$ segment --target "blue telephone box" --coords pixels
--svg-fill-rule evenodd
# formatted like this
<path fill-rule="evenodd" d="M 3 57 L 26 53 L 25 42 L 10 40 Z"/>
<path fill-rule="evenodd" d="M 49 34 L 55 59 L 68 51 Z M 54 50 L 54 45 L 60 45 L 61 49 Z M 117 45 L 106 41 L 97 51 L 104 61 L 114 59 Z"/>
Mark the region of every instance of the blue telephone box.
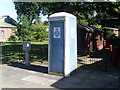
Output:
<path fill-rule="evenodd" d="M 60 73 L 64 75 L 65 76 L 69 75 L 71 72 L 77 68 L 77 38 L 76 34 L 77 36 L 76 23 L 76 17 L 74 15 L 64 12 L 58 12 L 60 13 L 56 13 L 49 16 L 49 42 L 48 59 L 49 63 L 48 70 L 49 73 Z"/>

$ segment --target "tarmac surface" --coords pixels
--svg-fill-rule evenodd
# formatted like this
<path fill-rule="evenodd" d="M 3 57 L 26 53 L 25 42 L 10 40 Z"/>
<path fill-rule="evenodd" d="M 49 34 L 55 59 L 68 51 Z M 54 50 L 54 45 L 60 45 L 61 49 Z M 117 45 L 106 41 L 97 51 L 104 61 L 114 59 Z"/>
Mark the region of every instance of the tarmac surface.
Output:
<path fill-rule="evenodd" d="M 103 72 L 93 71 L 81 69 L 77 69 L 76 71 L 72 73 L 70 77 L 65 77 L 56 75 L 52 75 L 48 74 L 47 69 L 49 68 L 46 66 L 39 66 L 31 65 L 30 67 L 26 67 L 22 64 L 13 63 L 12 65 L 8 65 L 4 64 L 5 65 L 0 65 L 2 68 L 0 75 L 2 75 L 2 79 L 1 80 L 0 85 L 2 85 L 2 88 L 59 88 L 57 89 L 62 88 L 118 88 L 119 85 L 118 80 L 119 79 L 117 73 L 115 74 L 110 74 Z"/>

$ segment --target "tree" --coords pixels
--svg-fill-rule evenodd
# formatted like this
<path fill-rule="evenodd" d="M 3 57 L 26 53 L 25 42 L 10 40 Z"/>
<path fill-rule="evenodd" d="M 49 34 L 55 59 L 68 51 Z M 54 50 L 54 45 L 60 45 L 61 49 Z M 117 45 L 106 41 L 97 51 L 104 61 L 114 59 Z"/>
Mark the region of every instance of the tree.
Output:
<path fill-rule="evenodd" d="M 115 37 L 115 33 L 111 30 L 105 30 L 105 38 L 106 40 L 113 39 Z"/>
<path fill-rule="evenodd" d="M 18 33 L 17 35 L 21 37 L 24 40 L 32 39 L 34 37 L 31 29 L 31 25 L 38 21 L 39 21 L 40 13 L 44 14 L 45 15 L 47 14 L 48 16 L 54 13 L 59 12 L 67 12 L 72 14 L 76 16 L 77 18 L 77 24 L 80 25 L 84 26 L 98 24 L 95 20 L 97 19 L 106 18 L 115 17 L 120 18 L 120 2 L 111 2 L 107 3 L 99 2 L 101 3 L 91 2 L 14 2 L 15 6 L 15 8 L 17 11 L 18 19 L 18 23 L 19 23 L 17 27 L 18 27 Z M 96 14 L 98 15 L 94 16 L 94 12 L 98 13 Z"/>
<path fill-rule="evenodd" d="M 32 28 L 31 30 L 31 26 L 30 22 L 31 24 L 30 20 L 27 19 L 25 15 L 20 15 L 22 16 L 18 19 L 20 19 L 20 23 L 17 24 L 17 29 L 16 34 L 19 38 L 19 40 L 26 41 L 31 41 L 33 37 Z M 19 16 L 18 15 L 18 17 L 19 17 Z"/>
<path fill-rule="evenodd" d="M 45 25 L 41 22 L 39 20 L 34 22 L 31 26 L 30 23 L 30 21 L 28 20 L 23 16 L 21 19 L 22 22 L 23 20 L 22 24 L 18 24 L 17 28 L 18 27 L 19 32 L 16 32 L 16 34 L 19 38 L 19 40 L 25 41 L 29 41 L 36 40 L 34 41 L 38 40 L 36 41 L 42 41 L 47 39 L 45 38 L 49 35 L 48 34 L 46 30 L 48 26 L 49 25 Z"/>
<path fill-rule="evenodd" d="M 39 22 L 35 23 L 32 27 L 33 33 L 33 37 L 34 39 L 32 40 L 42 41 L 46 40 L 48 36 L 48 34 L 47 30 L 48 26 L 43 24 L 42 22 Z"/>
<path fill-rule="evenodd" d="M 40 12 L 38 4 L 35 2 L 26 3 L 24 2 L 14 2 L 15 6 L 15 8 L 17 11 L 17 16 L 18 14 L 17 19 L 18 22 L 17 26 L 17 30 L 16 34 L 19 38 L 19 40 L 27 41 L 31 41 L 33 37 L 33 35 L 32 31 L 31 26 L 34 20 L 35 21 L 39 20 L 39 14 Z"/>
<path fill-rule="evenodd" d="M 17 19 L 19 23 L 23 23 L 23 20 L 22 19 L 24 15 L 28 22 L 29 19 L 29 24 L 31 25 L 33 21 L 34 20 L 38 20 L 39 19 L 39 15 L 41 10 L 41 7 L 38 6 L 40 5 L 36 2 L 14 2 L 15 6 L 15 8 L 17 11 L 18 18 Z M 25 20 L 24 22 L 26 22 Z"/>
<path fill-rule="evenodd" d="M 45 15 L 48 14 L 48 16 L 54 13 L 59 12 L 67 12 L 72 14 L 76 16 L 77 16 L 77 22 L 79 25 L 83 25 L 84 26 L 88 25 L 88 20 L 92 18 L 93 16 L 93 11 L 90 11 L 86 9 L 87 10 L 83 10 L 90 5 L 82 3 L 74 2 L 46 2 L 48 3 L 44 2 L 46 3 L 41 3 L 41 5 L 43 8 L 43 12 L 41 12 Z"/>
<path fill-rule="evenodd" d="M 44 11 L 43 14 L 47 14 L 50 15 L 56 12 L 62 12 L 60 11 L 64 12 L 63 11 L 74 14 L 76 16 L 77 16 L 78 25 L 88 25 L 96 23 L 97 24 L 94 19 L 98 19 L 105 18 L 115 17 L 120 18 L 120 2 L 110 2 L 106 3 L 100 2 L 99 3 L 95 2 L 53 2 L 55 3 L 51 2 L 45 2 L 40 5 L 42 6 L 44 10 L 42 11 Z M 97 15 L 98 16 L 94 17 L 94 11 L 96 11 Z"/>
<path fill-rule="evenodd" d="M 105 14 L 111 16 L 111 17 L 115 17 L 120 18 L 120 2 L 112 2 L 106 3 L 100 2 L 102 3 L 94 3 L 96 7 L 93 8 L 99 13 L 100 12 L 101 13 L 102 12 L 104 16 Z"/>
<path fill-rule="evenodd" d="M 99 17 L 97 18 L 107 17 L 109 16 L 116 17 L 120 18 L 120 2 L 110 2 L 106 3 L 100 2 L 99 3 L 95 2 L 26 2 L 28 3 L 22 2 L 15 2 L 15 7 L 17 11 L 17 14 L 20 16 L 24 14 L 24 16 L 25 14 L 30 21 L 31 19 L 31 22 L 35 19 L 39 17 L 39 13 L 42 12 L 42 14 L 46 15 L 47 14 L 48 16 L 54 13 L 59 12 L 66 12 L 71 13 L 77 16 L 78 20 L 78 21 L 82 19 L 84 21 L 83 19 L 86 19 L 87 22 L 88 20 L 93 18 L 94 12 L 95 10 L 97 13 L 97 17 L 95 18 Z"/>

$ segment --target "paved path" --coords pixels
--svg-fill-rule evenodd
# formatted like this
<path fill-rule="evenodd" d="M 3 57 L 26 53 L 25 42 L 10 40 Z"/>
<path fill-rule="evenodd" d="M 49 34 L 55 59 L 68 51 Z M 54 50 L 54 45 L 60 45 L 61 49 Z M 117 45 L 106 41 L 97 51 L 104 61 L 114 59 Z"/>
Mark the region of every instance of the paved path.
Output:
<path fill-rule="evenodd" d="M 99 72 L 95 72 L 86 70 L 79 69 L 69 77 L 64 77 L 64 78 L 61 76 L 50 75 L 45 72 L 34 71 L 23 68 L 10 66 L 6 65 L 1 65 L 2 67 L 2 88 L 117 88 L 118 86 L 118 76 L 116 76 L 104 73 Z M 1 82 L 0 84 L 1 86 Z"/>

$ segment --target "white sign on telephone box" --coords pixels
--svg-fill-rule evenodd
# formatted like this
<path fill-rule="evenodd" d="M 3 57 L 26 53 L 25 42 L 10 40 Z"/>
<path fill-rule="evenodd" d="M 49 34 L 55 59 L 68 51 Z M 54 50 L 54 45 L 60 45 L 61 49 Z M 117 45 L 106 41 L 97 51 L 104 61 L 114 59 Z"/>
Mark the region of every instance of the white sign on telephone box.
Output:
<path fill-rule="evenodd" d="M 60 27 L 54 27 L 54 35 L 53 33 L 54 37 L 55 38 L 60 38 Z"/>

